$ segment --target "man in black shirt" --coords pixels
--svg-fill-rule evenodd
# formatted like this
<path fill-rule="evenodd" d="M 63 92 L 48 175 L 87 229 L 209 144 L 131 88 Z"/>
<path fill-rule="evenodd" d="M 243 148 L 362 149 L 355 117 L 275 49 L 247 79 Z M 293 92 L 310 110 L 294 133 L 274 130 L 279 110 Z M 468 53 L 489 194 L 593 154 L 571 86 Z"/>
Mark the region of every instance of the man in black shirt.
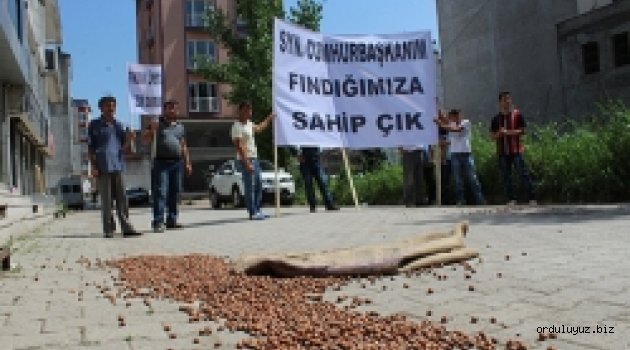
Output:
<path fill-rule="evenodd" d="M 170 229 L 183 228 L 177 221 L 178 213 L 178 199 L 181 186 L 181 176 L 183 167 L 189 177 L 192 173 L 192 168 L 185 138 L 184 126 L 177 121 L 177 113 L 178 101 L 170 100 L 164 103 L 164 116 L 157 121 L 152 121 L 148 129 L 143 132 L 142 137 L 145 144 L 153 144 L 153 156 L 152 175 L 153 217 L 152 225 L 155 232 L 164 232 L 165 228 Z M 165 207 L 168 208 L 165 225 L 164 215 Z"/>

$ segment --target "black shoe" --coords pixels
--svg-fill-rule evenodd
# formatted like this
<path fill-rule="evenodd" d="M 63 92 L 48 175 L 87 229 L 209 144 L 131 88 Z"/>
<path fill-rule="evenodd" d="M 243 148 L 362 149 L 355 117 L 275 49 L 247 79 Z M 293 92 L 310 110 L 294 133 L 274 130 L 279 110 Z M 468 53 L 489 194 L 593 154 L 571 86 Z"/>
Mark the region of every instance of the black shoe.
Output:
<path fill-rule="evenodd" d="M 328 211 L 337 211 L 341 209 L 333 204 L 326 207 L 327 212 Z"/>
<path fill-rule="evenodd" d="M 140 236 L 143 234 L 140 232 L 136 231 L 133 227 L 129 227 L 128 229 L 123 232 L 123 236 L 126 237 L 135 237 Z"/>
<path fill-rule="evenodd" d="M 183 229 L 183 226 L 181 224 L 177 223 L 167 223 L 166 226 L 167 229 Z"/>
<path fill-rule="evenodd" d="M 112 233 L 116 231 L 116 222 L 112 216 L 110 223 L 110 226 L 112 230 Z"/>
<path fill-rule="evenodd" d="M 310 211 L 311 213 L 315 213 L 316 211 L 316 206 L 310 206 Z"/>
<path fill-rule="evenodd" d="M 112 238 L 114 237 L 113 232 L 105 232 L 104 234 L 104 238 Z"/>

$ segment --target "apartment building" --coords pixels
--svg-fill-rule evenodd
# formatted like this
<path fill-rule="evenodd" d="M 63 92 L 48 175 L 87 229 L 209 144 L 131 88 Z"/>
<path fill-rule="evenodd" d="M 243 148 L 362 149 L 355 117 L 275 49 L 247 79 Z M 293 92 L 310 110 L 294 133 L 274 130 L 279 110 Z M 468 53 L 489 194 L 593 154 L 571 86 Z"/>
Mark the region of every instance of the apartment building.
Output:
<path fill-rule="evenodd" d="M 618 99 L 630 105 L 630 45 L 628 33 L 630 29 L 630 0 L 486 0 L 480 1 L 458 0 L 437 0 L 441 51 L 441 67 L 444 106 L 461 108 L 473 120 L 489 120 L 497 111 L 499 91 L 507 90 L 512 92 L 516 106 L 521 109 L 529 120 L 543 121 L 566 116 L 579 118 L 597 110 L 597 103 L 609 99 Z"/>
<path fill-rule="evenodd" d="M 62 41 L 59 8 L 56 0 L 0 0 L 0 188 L 0 192 L 8 191 L 14 194 L 28 195 L 45 191 L 45 160 L 52 152 L 51 135 L 49 126 L 50 112 L 50 104 L 60 103 L 63 97 L 62 84 L 59 62 L 62 55 L 60 48 Z"/>
<path fill-rule="evenodd" d="M 68 176 L 80 174 L 80 148 L 78 131 L 80 127 L 75 113 L 74 102 L 71 97 L 70 85 L 72 73 L 71 60 L 71 56 L 66 53 L 62 53 L 59 60 L 59 67 L 61 75 L 62 95 L 60 103 L 50 103 L 50 132 L 52 136 L 49 141 L 50 155 L 46 160 L 46 180 L 47 192 L 53 194 L 57 194 L 59 180 Z"/>
<path fill-rule="evenodd" d="M 183 186 L 186 192 L 207 192 L 206 176 L 209 165 L 218 163 L 225 159 L 235 157 L 235 153 L 230 137 L 230 128 L 236 116 L 236 110 L 224 97 L 230 86 L 209 81 L 195 73 L 196 57 L 205 57 L 218 62 L 223 62 L 228 59 L 226 50 L 211 39 L 207 31 L 205 18 L 208 11 L 220 9 L 235 17 L 235 0 L 136 0 L 138 53 L 138 62 L 142 64 L 161 64 L 163 68 L 163 98 L 174 99 L 180 102 L 181 121 L 185 124 L 194 171 L 192 176 L 185 179 Z M 146 126 L 149 116 L 142 116 L 141 125 Z"/>

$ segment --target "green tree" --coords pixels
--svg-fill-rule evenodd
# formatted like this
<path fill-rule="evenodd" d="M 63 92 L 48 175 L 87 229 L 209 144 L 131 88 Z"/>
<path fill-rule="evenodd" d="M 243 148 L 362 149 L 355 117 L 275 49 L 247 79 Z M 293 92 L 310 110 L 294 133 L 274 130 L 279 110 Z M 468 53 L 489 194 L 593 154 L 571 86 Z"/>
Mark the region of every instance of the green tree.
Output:
<path fill-rule="evenodd" d="M 288 18 L 290 21 L 303 27 L 315 31 L 320 31 L 320 23 L 322 18 L 323 4 L 321 1 L 311 0 L 298 0 L 296 7 L 289 10 L 290 14 Z"/>
<path fill-rule="evenodd" d="M 281 0 L 236 0 L 236 15 L 219 10 L 210 12 L 208 16 L 208 29 L 212 37 L 228 51 L 229 61 L 224 63 L 203 62 L 199 71 L 207 80 L 231 84 L 231 90 L 227 97 L 231 103 L 236 104 L 245 101 L 251 102 L 254 111 L 252 118 L 255 122 L 262 120 L 272 110 L 272 64 L 273 42 L 273 26 L 274 18 L 285 18 Z M 302 25 L 310 29 L 317 30 L 322 16 L 322 3 L 317 0 L 299 0 L 296 6 L 290 9 L 288 19 L 295 23 Z M 272 128 L 268 129 L 257 137 L 258 148 L 263 158 L 271 159 L 273 157 Z M 285 156 L 281 154 L 280 163 L 283 164 Z"/>

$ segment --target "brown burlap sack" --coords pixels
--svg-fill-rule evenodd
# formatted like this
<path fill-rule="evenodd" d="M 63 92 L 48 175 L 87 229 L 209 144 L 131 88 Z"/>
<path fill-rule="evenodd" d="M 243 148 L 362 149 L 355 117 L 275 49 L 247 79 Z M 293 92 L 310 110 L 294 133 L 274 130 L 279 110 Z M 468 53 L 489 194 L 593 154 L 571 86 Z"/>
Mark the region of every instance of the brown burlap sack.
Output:
<path fill-rule="evenodd" d="M 394 274 L 436 265 L 467 260 L 478 255 L 476 251 L 465 247 L 464 238 L 468 230 L 468 222 L 458 223 L 451 232 L 436 232 L 422 234 L 403 240 L 376 245 L 317 252 L 310 252 L 273 255 L 245 255 L 234 263 L 235 270 L 250 275 L 267 275 L 279 277 L 311 276 L 315 277 L 336 276 L 361 276 Z"/>

